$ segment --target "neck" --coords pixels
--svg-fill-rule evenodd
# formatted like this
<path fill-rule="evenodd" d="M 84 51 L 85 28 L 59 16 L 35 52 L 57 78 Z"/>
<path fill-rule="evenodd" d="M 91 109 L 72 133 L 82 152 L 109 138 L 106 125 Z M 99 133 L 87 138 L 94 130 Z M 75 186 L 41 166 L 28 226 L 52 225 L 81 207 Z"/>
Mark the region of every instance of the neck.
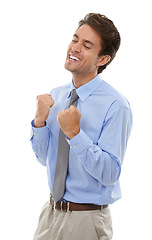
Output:
<path fill-rule="evenodd" d="M 97 76 L 97 72 L 96 74 L 86 75 L 87 76 L 83 75 L 73 74 L 75 73 L 71 74 L 73 75 L 73 83 L 76 88 L 78 88 L 87 83 L 93 79 Z"/>

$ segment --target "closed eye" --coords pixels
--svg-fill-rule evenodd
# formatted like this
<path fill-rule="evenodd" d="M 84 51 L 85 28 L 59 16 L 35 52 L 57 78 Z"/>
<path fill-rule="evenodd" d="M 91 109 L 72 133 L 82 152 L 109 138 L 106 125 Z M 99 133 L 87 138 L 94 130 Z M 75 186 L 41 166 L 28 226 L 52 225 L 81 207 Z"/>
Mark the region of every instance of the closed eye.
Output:
<path fill-rule="evenodd" d="M 83 46 L 87 49 L 89 49 L 91 48 L 85 45 Z"/>
<path fill-rule="evenodd" d="M 72 42 L 77 43 L 79 41 L 72 39 Z"/>
<path fill-rule="evenodd" d="M 89 49 L 93 46 L 95 45 L 90 41 L 89 40 L 85 40 L 84 43 L 85 48 L 88 49 Z M 86 44 L 87 44 L 87 45 L 86 46 Z M 88 45 L 89 45 L 89 46 L 88 47 Z"/>
<path fill-rule="evenodd" d="M 78 36 L 75 34 L 74 33 L 72 40 L 72 42 L 76 43 L 77 41 L 78 43 Z"/>

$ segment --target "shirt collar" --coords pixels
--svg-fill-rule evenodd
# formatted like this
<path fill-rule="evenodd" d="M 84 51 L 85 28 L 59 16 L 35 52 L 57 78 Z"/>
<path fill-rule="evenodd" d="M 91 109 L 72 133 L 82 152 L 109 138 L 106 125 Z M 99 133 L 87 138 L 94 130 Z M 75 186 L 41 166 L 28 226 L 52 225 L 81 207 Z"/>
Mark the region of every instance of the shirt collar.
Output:
<path fill-rule="evenodd" d="M 77 89 L 75 87 L 73 83 L 73 81 L 72 81 L 68 94 L 68 98 L 70 97 L 71 93 L 72 90 L 75 89 L 76 89 L 76 91 L 81 101 L 83 102 L 87 99 L 89 95 L 91 95 L 96 88 L 101 84 L 102 80 L 99 74 L 96 77 L 87 83 L 83 85 Z"/>

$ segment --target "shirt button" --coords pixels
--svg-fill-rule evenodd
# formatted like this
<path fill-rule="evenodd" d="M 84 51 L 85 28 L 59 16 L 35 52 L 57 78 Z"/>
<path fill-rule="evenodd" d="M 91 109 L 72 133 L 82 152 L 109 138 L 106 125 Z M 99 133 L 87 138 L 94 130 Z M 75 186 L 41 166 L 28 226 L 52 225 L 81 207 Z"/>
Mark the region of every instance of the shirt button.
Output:
<path fill-rule="evenodd" d="M 76 145 L 73 145 L 74 150 L 76 147 Z"/>
<path fill-rule="evenodd" d="M 36 135 L 35 131 L 34 133 L 33 131 L 33 135 Z"/>

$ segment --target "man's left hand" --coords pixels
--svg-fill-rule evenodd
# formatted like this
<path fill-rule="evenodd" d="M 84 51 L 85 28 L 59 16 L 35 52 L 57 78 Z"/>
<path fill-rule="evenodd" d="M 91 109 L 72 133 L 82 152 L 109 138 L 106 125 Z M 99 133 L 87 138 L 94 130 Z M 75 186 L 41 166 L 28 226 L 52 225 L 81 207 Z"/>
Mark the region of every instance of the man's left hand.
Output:
<path fill-rule="evenodd" d="M 75 136 L 80 132 L 79 124 L 80 122 L 81 114 L 77 108 L 78 107 L 76 107 L 72 105 L 71 107 L 58 113 L 57 119 L 59 123 L 60 127 L 65 134 L 69 139 L 71 139 Z"/>

